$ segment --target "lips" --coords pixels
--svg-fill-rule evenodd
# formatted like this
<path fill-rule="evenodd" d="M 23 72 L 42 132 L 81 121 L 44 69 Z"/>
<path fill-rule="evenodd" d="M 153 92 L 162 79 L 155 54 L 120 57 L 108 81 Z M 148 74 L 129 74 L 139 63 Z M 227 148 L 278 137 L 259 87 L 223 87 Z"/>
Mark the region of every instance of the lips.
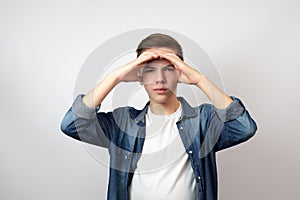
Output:
<path fill-rule="evenodd" d="M 166 92 L 168 90 L 165 88 L 158 88 L 154 89 L 155 92 L 159 94 L 162 94 Z"/>

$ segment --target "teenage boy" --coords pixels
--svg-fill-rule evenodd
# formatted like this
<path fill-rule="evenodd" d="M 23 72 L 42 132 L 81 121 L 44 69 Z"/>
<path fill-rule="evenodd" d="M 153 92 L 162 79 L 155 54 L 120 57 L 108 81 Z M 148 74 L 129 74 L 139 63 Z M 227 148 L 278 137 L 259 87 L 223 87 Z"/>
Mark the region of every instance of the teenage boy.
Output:
<path fill-rule="evenodd" d="M 175 39 L 167 35 L 155 33 L 142 40 L 137 49 L 137 58 L 131 62 L 111 72 L 93 89 L 85 95 L 79 95 L 75 100 L 63 119 L 61 126 L 62 131 L 69 136 L 81 141 L 107 148 L 110 156 L 110 169 L 107 199 L 112 200 L 151 200 L 155 199 L 186 200 L 217 200 L 217 179 L 216 152 L 238 144 L 247 140 L 255 134 L 257 128 L 255 122 L 250 116 L 242 102 L 237 98 L 229 96 L 222 91 L 200 72 L 183 61 L 183 55 L 181 47 Z M 141 111 L 131 107 L 122 107 L 107 113 L 98 111 L 103 100 L 114 87 L 121 82 L 140 82 L 144 87 L 149 97 L 149 101 Z M 175 96 L 178 82 L 196 86 L 207 96 L 212 104 L 203 104 L 192 108 L 184 98 Z"/>

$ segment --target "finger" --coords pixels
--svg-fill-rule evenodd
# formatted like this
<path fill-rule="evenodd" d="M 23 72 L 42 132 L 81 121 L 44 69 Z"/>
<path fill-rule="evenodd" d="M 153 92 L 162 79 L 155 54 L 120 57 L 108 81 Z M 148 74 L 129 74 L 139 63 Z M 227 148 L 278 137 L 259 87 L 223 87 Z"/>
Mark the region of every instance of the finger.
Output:
<path fill-rule="evenodd" d="M 175 54 L 171 53 L 161 53 L 163 54 L 159 54 L 160 58 L 161 58 L 165 59 L 169 61 L 173 64 L 178 64 L 182 62 L 180 58 Z"/>
<path fill-rule="evenodd" d="M 155 60 L 159 58 L 159 55 L 155 53 L 151 52 L 145 52 L 143 53 L 138 57 L 136 61 L 137 61 L 136 66 L 137 68 L 141 68 L 144 64 L 150 61 Z"/>
<path fill-rule="evenodd" d="M 160 56 L 167 59 L 167 58 L 170 59 L 174 60 L 175 58 L 175 60 L 180 59 L 176 54 L 172 53 L 160 53 L 159 56 Z"/>
<path fill-rule="evenodd" d="M 143 52 L 139 57 L 139 58 L 146 59 L 158 59 L 159 57 L 160 56 L 156 53 L 152 52 Z"/>
<path fill-rule="evenodd" d="M 178 71 L 182 71 L 183 69 L 184 64 L 185 64 L 176 54 L 172 53 L 163 53 L 158 55 L 160 56 L 160 57 L 167 60 L 172 63 L 176 70 Z"/>
<path fill-rule="evenodd" d="M 130 70 L 134 70 L 138 69 L 142 67 L 141 65 L 146 62 L 154 59 L 157 59 L 158 55 L 151 52 L 145 52 L 143 53 L 138 57 L 129 64 L 131 65 L 128 65 L 129 69 Z"/>
<path fill-rule="evenodd" d="M 137 66 L 135 67 L 141 67 L 138 65 L 141 65 L 149 61 L 154 60 L 159 58 L 160 57 L 156 54 L 146 54 L 139 56 L 136 60 L 136 64 Z"/>

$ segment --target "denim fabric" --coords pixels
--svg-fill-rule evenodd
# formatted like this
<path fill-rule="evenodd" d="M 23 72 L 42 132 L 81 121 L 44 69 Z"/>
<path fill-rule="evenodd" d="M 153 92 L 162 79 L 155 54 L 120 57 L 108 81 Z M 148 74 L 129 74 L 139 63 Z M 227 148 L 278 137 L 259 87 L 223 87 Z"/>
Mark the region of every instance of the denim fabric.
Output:
<path fill-rule="evenodd" d="M 149 103 L 149 101 L 142 110 L 138 110 L 132 107 L 125 107 L 119 108 L 107 113 L 99 112 L 100 106 L 93 108 L 87 107 L 82 101 L 83 95 L 79 95 L 73 103 L 72 107 L 68 110 L 61 123 L 61 130 L 67 135 L 78 140 L 103 147 L 108 149 L 110 157 L 110 163 L 109 182 L 107 199 L 112 200 L 128 200 L 128 188 L 131 183 L 137 164 L 142 152 L 145 134 L 145 116 Z M 257 129 L 256 124 L 249 114 L 242 102 L 238 98 L 232 97 L 233 101 L 226 109 L 216 109 L 212 104 L 203 104 L 196 107 L 192 107 L 181 97 L 178 98 L 182 106 L 182 114 L 179 121 L 177 122 L 177 126 L 182 142 L 191 161 L 191 166 L 193 170 L 196 183 L 197 195 L 197 200 L 216 200 L 218 196 L 217 168 L 216 163 L 216 152 L 223 149 L 236 145 L 247 140 L 254 135 Z"/>

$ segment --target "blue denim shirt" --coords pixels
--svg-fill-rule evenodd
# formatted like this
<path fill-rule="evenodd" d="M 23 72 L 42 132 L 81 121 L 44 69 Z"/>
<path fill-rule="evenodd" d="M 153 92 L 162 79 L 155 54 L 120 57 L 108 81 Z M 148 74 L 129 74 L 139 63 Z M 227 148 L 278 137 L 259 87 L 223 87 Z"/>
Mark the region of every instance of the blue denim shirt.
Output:
<path fill-rule="evenodd" d="M 109 182 L 107 199 L 112 200 L 128 200 L 128 189 L 131 183 L 137 164 L 142 152 L 145 135 L 145 117 L 149 103 L 140 111 L 132 107 L 121 107 L 107 113 L 99 112 L 100 106 L 96 107 L 95 109 L 87 107 L 82 101 L 83 95 L 79 95 L 74 101 L 72 106 L 65 115 L 61 124 L 61 130 L 69 136 L 78 140 L 103 147 L 108 149 L 110 157 L 110 163 Z M 178 129 L 181 139 L 191 163 L 196 183 L 197 197 L 198 200 L 216 200 L 218 197 L 218 190 L 216 158 L 216 152 L 223 149 L 236 145 L 247 140 L 254 135 L 257 129 L 256 124 L 247 111 L 242 103 L 238 98 L 232 97 L 234 101 L 225 109 L 216 109 L 212 104 L 203 104 L 196 107 L 192 107 L 181 97 L 178 98 L 182 106 L 182 114 L 177 124 Z"/>

